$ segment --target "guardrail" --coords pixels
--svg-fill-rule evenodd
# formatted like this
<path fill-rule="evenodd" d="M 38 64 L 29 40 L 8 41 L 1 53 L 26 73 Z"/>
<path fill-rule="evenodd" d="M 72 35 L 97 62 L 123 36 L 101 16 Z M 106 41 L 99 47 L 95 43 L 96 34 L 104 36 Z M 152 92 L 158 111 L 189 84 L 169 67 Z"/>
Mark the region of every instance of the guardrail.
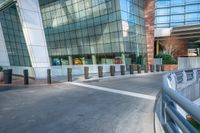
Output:
<path fill-rule="evenodd" d="M 162 111 L 161 109 L 163 123 L 162 121 L 164 129 L 171 133 L 182 133 L 180 132 L 187 133 L 198 133 L 197 129 L 193 127 L 190 123 L 186 118 L 187 115 L 189 115 L 195 120 L 199 123 L 200 123 L 200 107 L 199 107 L 192 102 L 200 97 L 200 69 L 190 69 L 188 70 L 175 71 L 167 73 L 163 77 L 163 81 L 162 102 Z"/>

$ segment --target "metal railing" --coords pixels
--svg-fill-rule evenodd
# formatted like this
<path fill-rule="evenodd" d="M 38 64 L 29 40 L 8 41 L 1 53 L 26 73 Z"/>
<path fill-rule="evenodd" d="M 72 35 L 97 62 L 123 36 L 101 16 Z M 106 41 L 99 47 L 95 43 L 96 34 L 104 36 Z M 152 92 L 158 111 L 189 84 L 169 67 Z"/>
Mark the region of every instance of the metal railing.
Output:
<path fill-rule="evenodd" d="M 197 87 L 197 85 L 199 90 L 200 73 L 200 69 L 191 69 L 189 70 L 174 71 L 169 73 L 168 73 L 163 76 L 163 81 L 162 102 L 162 114 L 163 126 L 166 131 L 171 133 L 198 133 L 197 129 L 192 126 L 188 120 L 187 121 L 186 115 L 190 115 L 193 119 L 199 123 L 200 123 L 200 107 L 199 107 L 193 103 L 190 99 L 182 95 L 180 91 L 183 86 L 187 89 L 188 86 L 193 84 L 193 87 Z"/>

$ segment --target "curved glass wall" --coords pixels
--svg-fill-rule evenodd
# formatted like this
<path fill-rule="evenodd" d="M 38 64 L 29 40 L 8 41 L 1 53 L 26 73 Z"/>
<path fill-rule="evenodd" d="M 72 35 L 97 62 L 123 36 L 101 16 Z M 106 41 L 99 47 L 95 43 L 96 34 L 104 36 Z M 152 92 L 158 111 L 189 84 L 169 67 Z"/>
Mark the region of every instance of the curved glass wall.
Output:
<path fill-rule="evenodd" d="M 126 62 L 126 64 L 141 62 L 146 56 L 146 41 L 144 23 L 144 1 L 126 0 L 56 0 L 40 0 L 40 5 L 43 22 L 48 48 L 49 54 L 51 61 L 52 65 L 66 65 L 70 64 L 71 59 L 74 64 L 109 64 Z"/>

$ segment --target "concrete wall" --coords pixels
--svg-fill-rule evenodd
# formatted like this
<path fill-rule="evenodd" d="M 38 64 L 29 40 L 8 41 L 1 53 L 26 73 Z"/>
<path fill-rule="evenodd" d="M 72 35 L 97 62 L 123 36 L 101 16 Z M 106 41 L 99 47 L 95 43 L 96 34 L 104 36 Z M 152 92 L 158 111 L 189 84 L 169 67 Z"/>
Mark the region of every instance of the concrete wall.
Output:
<path fill-rule="evenodd" d="M 168 37 L 172 34 L 171 33 L 172 28 L 159 28 L 155 29 L 155 33 L 154 31 L 155 37 Z"/>
<path fill-rule="evenodd" d="M 200 68 L 200 57 L 179 57 L 178 60 L 178 69 L 182 69 L 195 68 Z"/>

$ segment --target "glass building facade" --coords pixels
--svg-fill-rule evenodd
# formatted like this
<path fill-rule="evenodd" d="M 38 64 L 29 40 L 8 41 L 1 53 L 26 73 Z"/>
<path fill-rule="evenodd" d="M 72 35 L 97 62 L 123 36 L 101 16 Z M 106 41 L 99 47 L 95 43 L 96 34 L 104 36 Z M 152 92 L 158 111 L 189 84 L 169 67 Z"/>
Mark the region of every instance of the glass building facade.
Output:
<path fill-rule="evenodd" d="M 124 63 L 128 64 L 135 63 L 141 63 L 145 62 L 146 58 L 146 41 L 145 32 L 144 9 L 144 0 L 61 0 L 39 0 L 40 5 L 43 23 L 47 44 L 49 55 L 50 60 L 52 65 L 84 64 L 103 64 Z"/>
<path fill-rule="evenodd" d="M 166 28 L 180 26 L 198 24 L 200 24 L 200 0 L 156 0 L 156 11 L 155 24 L 156 28 Z"/>
<path fill-rule="evenodd" d="M 29 55 L 26 43 L 22 29 L 22 27 L 17 10 L 16 6 L 15 4 L 11 6 L 0 12 L 0 20 L 3 32 L 7 50 L 10 63 L 10 65 L 15 66 L 31 66 L 30 58 Z"/>

